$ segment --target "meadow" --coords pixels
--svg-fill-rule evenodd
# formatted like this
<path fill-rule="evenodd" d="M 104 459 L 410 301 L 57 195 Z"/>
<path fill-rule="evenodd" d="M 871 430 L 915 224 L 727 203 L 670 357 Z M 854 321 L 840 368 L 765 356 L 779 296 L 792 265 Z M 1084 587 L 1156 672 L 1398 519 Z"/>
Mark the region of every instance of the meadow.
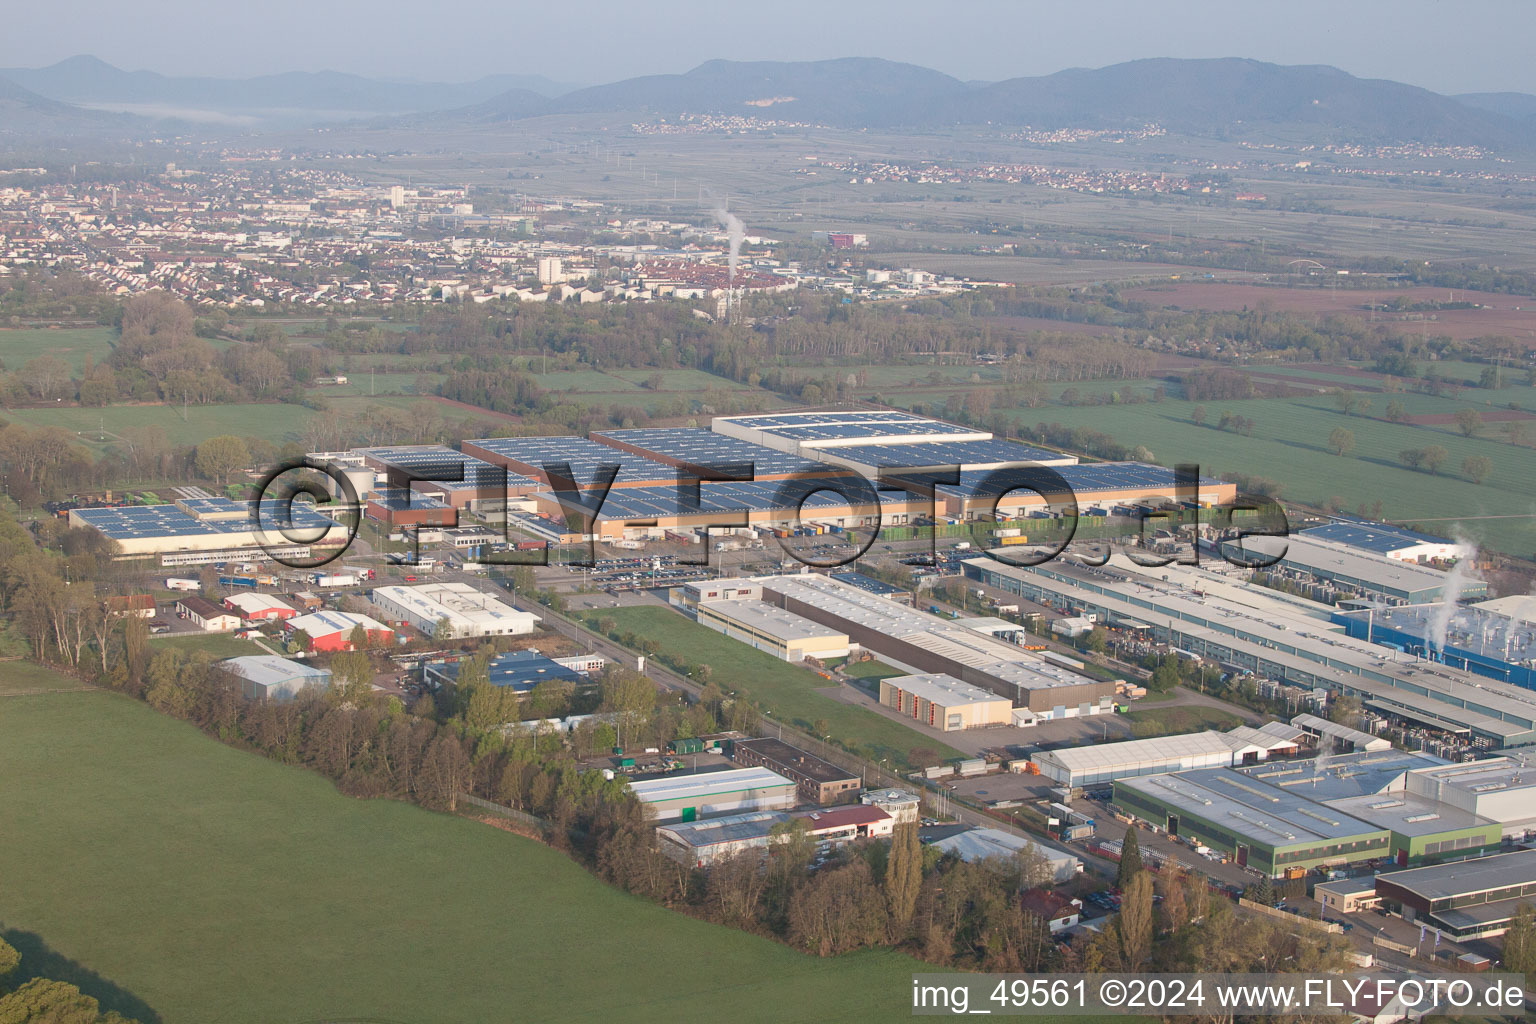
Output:
<path fill-rule="evenodd" d="M 890 759 L 895 765 L 908 764 L 911 751 L 923 747 L 946 759 L 964 756 L 941 742 L 910 729 L 867 708 L 848 704 L 816 691 L 836 684 L 808 670 L 788 663 L 684 618 L 681 614 L 665 608 L 636 606 L 586 613 L 586 625 L 594 630 L 601 619 L 612 617 L 620 634 L 630 632 L 656 642 L 663 652 L 684 652 L 692 664 L 707 664 L 719 686 L 754 701 L 773 718 L 809 731 L 817 720 L 826 720 L 829 735 L 845 747 L 856 749 L 875 760 Z"/>
<path fill-rule="evenodd" d="M 691 919 L 607 887 L 568 858 L 540 844 L 464 818 L 435 814 L 401 802 L 349 800 L 318 775 L 231 748 L 119 694 L 88 690 L 0 698 L 0 896 L 0 934 L 24 952 L 24 968 L 72 981 L 105 1004 L 146 1022 L 272 1022 L 328 1019 L 407 1021 L 676 1021 L 708 1016 L 741 1021 L 883 1021 L 905 1013 L 915 961 L 884 950 L 819 961 L 764 938 Z"/>
<path fill-rule="evenodd" d="M 60 358 L 78 372 L 88 357 L 99 363 L 109 358 L 117 336 L 116 329 L 105 327 L 86 328 L 12 328 L 0 329 L 0 366 L 9 371 L 16 371 L 29 360 L 45 353 Z"/>

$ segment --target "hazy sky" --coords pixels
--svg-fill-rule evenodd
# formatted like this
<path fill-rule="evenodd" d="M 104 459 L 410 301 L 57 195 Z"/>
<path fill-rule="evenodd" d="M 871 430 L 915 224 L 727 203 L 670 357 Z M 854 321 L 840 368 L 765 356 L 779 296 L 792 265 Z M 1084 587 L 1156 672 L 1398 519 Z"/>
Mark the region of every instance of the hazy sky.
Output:
<path fill-rule="evenodd" d="M 38 66 L 86 52 L 129 70 L 236 76 L 284 71 L 333 69 L 377 76 L 457 81 L 497 72 L 542 74 L 557 80 L 593 85 L 642 74 L 682 72 L 710 58 L 794 60 L 869 55 L 922 64 L 965 79 L 993 80 L 1147 57 L 1245 56 L 1286 64 L 1330 64 L 1362 76 L 1390 78 L 1445 92 L 1512 90 L 1536 93 L 1535 31 L 1530 0 L 1233 0 L 1036 2 L 1029 0 L 761 0 L 744 5 L 714 0 L 579 0 L 575 3 L 472 0 L 437 5 L 388 0 L 268 0 L 255 4 L 177 0 L 75 0 L 69 3 L 12 3 L 0 39 L 0 66 Z"/>

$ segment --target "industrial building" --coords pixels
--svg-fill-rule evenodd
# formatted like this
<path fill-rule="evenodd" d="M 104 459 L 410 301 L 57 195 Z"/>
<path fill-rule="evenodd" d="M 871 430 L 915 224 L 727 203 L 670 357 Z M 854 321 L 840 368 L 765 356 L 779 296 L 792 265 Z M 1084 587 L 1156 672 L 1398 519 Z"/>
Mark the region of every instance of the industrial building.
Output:
<path fill-rule="evenodd" d="M 296 699 L 306 688 L 323 691 L 329 688 L 332 675 L 329 669 L 312 666 L 273 655 L 253 655 L 232 658 L 216 663 L 218 667 L 239 678 L 243 697 L 254 700 L 283 701 Z"/>
<path fill-rule="evenodd" d="M 791 411 L 774 413 L 715 417 L 709 426 L 713 432 L 792 454 L 806 454 L 823 448 L 914 441 L 947 442 L 992 440 L 992 433 L 895 410 L 839 410 L 830 412 L 814 411 Z"/>
<path fill-rule="evenodd" d="M 244 621 L 264 621 L 281 620 L 294 617 L 297 613 L 295 609 L 274 596 L 252 592 L 240 592 L 224 598 L 225 607 L 237 613 Z"/>
<path fill-rule="evenodd" d="M 178 616 L 192 622 L 205 632 L 225 632 L 237 629 L 240 625 L 240 617 L 221 606 L 201 596 L 193 595 L 178 599 L 175 605 Z"/>
<path fill-rule="evenodd" d="M 528 476 L 509 472 L 505 467 L 474 458 L 443 445 L 416 445 L 358 449 L 354 451 L 376 475 L 375 481 L 357 492 L 361 497 L 381 484 L 405 486 L 404 481 L 414 476 L 447 477 L 439 480 L 413 480 L 408 488 L 417 494 L 434 497 L 448 506 L 480 513 L 502 511 L 510 502 L 515 506 L 521 505 L 526 497 L 543 485 Z"/>
<path fill-rule="evenodd" d="M 824 477 L 833 471 L 825 462 L 795 455 L 718 432 L 689 428 L 643 428 L 596 431 L 588 435 L 592 441 L 669 466 L 694 470 L 710 470 L 725 466 L 752 467 L 751 480 L 768 481 L 805 477 Z"/>
<path fill-rule="evenodd" d="M 424 635 L 435 637 L 440 629 L 446 629 L 445 636 L 459 639 L 486 636 L 528 634 L 536 629 L 540 616 L 513 608 L 496 597 L 478 590 L 466 583 L 452 582 L 404 586 L 387 586 L 374 589 L 370 599 L 392 620 L 403 622 Z"/>
<path fill-rule="evenodd" d="M 1502 828 L 1499 823 L 1410 792 L 1393 791 L 1385 794 L 1371 794 L 1326 801 L 1328 807 L 1389 831 L 1389 857 L 1400 867 L 1412 867 L 1444 860 L 1471 857 L 1498 850 L 1502 842 Z"/>
<path fill-rule="evenodd" d="M 576 670 L 544 655 L 536 650 L 529 649 L 498 654 L 487 665 L 489 681 L 492 685 L 510 688 L 520 694 L 531 692 L 540 683 L 554 681 L 575 685 L 583 682 L 583 676 Z M 464 659 L 428 661 L 422 665 L 423 681 L 435 687 L 456 683 Z"/>
<path fill-rule="evenodd" d="M 1035 566 L 1010 566 L 986 557 L 964 562 L 966 578 L 1070 614 L 1091 613 L 1110 628 L 1135 632 L 1189 654 L 1208 658 L 1233 671 L 1254 673 L 1258 677 L 1360 698 L 1371 711 L 1466 738 L 1471 744 L 1491 749 L 1536 743 L 1536 693 L 1443 664 L 1419 661 L 1348 635 L 1329 618 L 1332 608 L 1247 582 L 1229 566 L 1220 572 L 1171 564 L 1150 569 L 1128 565 L 1084 566 L 1066 558 Z"/>
<path fill-rule="evenodd" d="M 1335 611 L 1333 621 L 1343 626 L 1348 635 L 1524 688 L 1536 690 L 1536 601 L 1528 596 L 1517 595 L 1457 606 L 1442 620 L 1442 603 Z M 1435 631 L 1443 627 L 1443 637 Z"/>
<path fill-rule="evenodd" d="M 1292 718 L 1291 725 L 1304 731 L 1310 736 L 1315 737 L 1318 749 L 1325 753 L 1375 752 L 1393 749 L 1390 740 L 1308 713 L 1301 713 Z"/>
<path fill-rule="evenodd" d="M 1326 542 L 1401 561 L 1420 562 L 1435 560 L 1452 561 L 1475 556 L 1475 549 L 1470 545 L 1421 533 L 1385 523 L 1359 521 L 1339 521 L 1301 531 L 1295 535 L 1304 540 Z"/>
<path fill-rule="evenodd" d="M 405 488 L 387 488 L 376 492 L 365 500 L 365 514 L 369 518 L 393 527 L 452 527 L 458 524 L 458 511 L 436 496 Z"/>
<path fill-rule="evenodd" d="M 1388 857 L 1391 845 L 1390 830 L 1321 805 L 1294 790 L 1262 784 L 1233 769 L 1217 767 L 1170 774 L 1115 779 L 1113 802 L 1124 812 L 1147 821 L 1175 835 L 1197 840 L 1232 857 L 1238 863 L 1275 878 L 1289 871 L 1338 866 Z"/>
<path fill-rule="evenodd" d="M 1016 707 L 1027 708 L 1040 720 L 1091 713 L 1115 694 L 1115 682 L 1082 675 L 1027 650 L 877 596 L 822 574 L 798 574 L 757 578 L 750 583 L 761 586 L 762 600 L 846 634 L 851 641 L 913 674 L 945 674 L 1005 698 Z"/>
<path fill-rule="evenodd" d="M 859 804 L 816 810 L 794 812 L 791 817 L 797 826 L 801 827 L 825 849 L 864 839 L 890 837 L 894 831 L 895 820 L 882 809 L 876 806 Z"/>
<path fill-rule="evenodd" d="M 1505 837 L 1524 842 L 1536 829 L 1536 772 L 1531 771 L 1521 758 L 1501 757 L 1477 761 L 1419 768 L 1408 772 L 1405 779 L 1406 791 L 1499 823 Z"/>
<path fill-rule="evenodd" d="M 1239 767 L 1238 771 L 1249 778 L 1284 789 L 1304 792 L 1312 799 L 1324 802 L 1362 796 L 1404 791 L 1411 773 L 1420 770 L 1437 768 L 1446 764 L 1445 759 L 1418 752 L 1386 750 L 1377 752 L 1322 756 L 1300 760 L 1272 762 Z"/>
<path fill-rule="evenodd" d="M 744 599 L 702 601 L 694 610 L 698 622 L 729 637 L 787 662 L 798 663 L 810 657 L 822 660 L 848 657 L 850 650 L 848 636 L 760 600 Z"/>
<path fill-rule="evenodd" d="M 1194 733 L 1087 745 L 1040 752 L 1032 757 L 1042 776 L 1070 789 L 1099 785 L 1119 779 L 1214 767 L 1225 767 L 1267 757 L 1268 747 L 1212 730 Z"/>
<path fill-rule="evenodd" d="M 1525 850 L 1452 863 L 1410 869 L 1377 876 L 1375 890 L 1383 905 L 1411 922 L 1418 922 L 1454 940 L 1489 938 L 1504 934 L 1519 904 L 1536 901 L 1536 851 Z"/>
<path fill-rule="evenodd" d="M 677 821 L 656 827 L 661 853 L 681 863 L 697 867 L 709 867 L 720 859 L 749 851 L 765 851 L 773 841 L 774 830 L 791 823 L 791 816 L 780 811 L 763 810 L 693 821 Z"/>
<path fill-rule="evenodd" d="M 878 807 L 890 815 L 896 826 L 906 824 L 917 825 L 920 820 L 920 799 L 918 795 L 901 789 L 887 789 L 866 792 L 860 796 L 860 803 Z"/>
<path fill-rule="evenodd" d="M 169 504 L 104 508 L 77 508 L 69 511 L 69 526 L 93 528 L 115 543 L 119 558 L 140 558 L 158 556 L 162 566 L 207 564 L 249 558 L 259 551 L 294 559 L 310 557 L 314 550 L 336 547 L 347 541 L 347 529 L 303 502 L 264 501 L 258 511 L 248 502 L 219 497 L 183 498 Z"/>
<path fill-rule="evenodd" d="M 353 631 L 360 626 L 366 632 L 369 645 L 393 644 L 395 637 L 393 630 L 367 615 L 339 611 L 325 610 L 284 620 L 284 625 L 290 636 L 301 633 L 307 638 L 306 649 L 310 651 L 342 651 L 355 649 L 351 641 Z"/>
<path fill-rule="evenodd" d="M 1420 604 L 1437 602 L 1445 597 L 1447 572 L 1372 553 L 1343 543 L 1306 538 L 1300 534 L 1292 536 L 1255 536 L 1222 543 L 1223 552 L 1238 558 L 1277 560 L 1269 571 L 1286 570 L 1394 604 Z M 1468 580 L 1461 591 L 1470 597 L 1486 594 L 1486 583 Z"/>
<path fill-rule="evenodd" d="M 631 790 L 653 819 L 663 823 L 675 821 L 688 822 L 703 818 L 753 810 L 785 810 L 797 804 L 796 786 L 793 781 L 766 768 L 745 767 L 697 774 L 674 774 L 659 778 L 631 781 Z"/>
<path fill-rule="evenodd" d="M 823 806 L 847 803 L 855 799 L 862 787 L 861 777 L 776 738 L 738 739 L 730 744 L 729 754 L 736 763 L 748 767 L 761 767 L 793 781 L 803 800 Z"/>
<path fill-rule="evenodd" d="M 967 862 L 996 857 L 1010 859 L 1019 855 L 1020 851 L 1029 850 L 1042 857 L 1050 870 L 1051 879 L 1058 884 L 1070 883 L 1083 869 L 1082 861 L 1068 852 L 1000 829 L 988 828 L 971 828 L 934 841 L 933 847 Z"/>
<path fill-rule="evenodd" d="M 930 673 L 880 679 L 880 702 L 901 714 L 944 732 L 995 726 L 1006 726 L 1012 723 L 1012 704 L 1008 699 L 945 674 Z"/>

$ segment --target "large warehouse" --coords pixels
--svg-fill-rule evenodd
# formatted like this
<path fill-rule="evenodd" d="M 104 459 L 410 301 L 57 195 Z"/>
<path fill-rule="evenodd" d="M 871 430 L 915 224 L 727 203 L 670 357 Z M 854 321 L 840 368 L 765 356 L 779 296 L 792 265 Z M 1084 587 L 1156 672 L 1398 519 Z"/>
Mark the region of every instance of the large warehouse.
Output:
<path fill-rule="evenodd" d="M 329 669 L 312 666 L 274 655 L 253 655 L 231 658 L 217 663 L 217 667 L 222 668 L 240 679 L 243 697 L 254 700 L 283 701 L 295 699 L 306 689 L 325 690 L 329 688 L 332 674 Z"/>
<path fill-rule="evenodd" d="M 1430 560 L 1457 560 L 1475 555 L 1475 548 L 1471 545 L 1428 535 L 1386 523 L 1351 521 L 1340 521 L 1300 531 L 1296 536 L 1304 540 L 1327 542 L 1402 561 L 1419 562 Z"/>
<path fill-rule="evenodd" d="M 942 732 L 993 726 L 1006 726 L 1012 724 L 1012 703 L 1005 698 L 942 673 L 931 673 L 882 678 L 880 682 L 880 703 Z"/>
<path fill-rule="evenodd" d="M 373 589 L 371 600 L 392 620 L 404 622 L 425 635 L 436 636 L 438 630 L 446 625 L 448 636 L 459 639 L 486 636 L 527 634 L 534 631 L 539 620 L 537 615 L 512 608 L 493 595 L 485 593 L 466 583 L 450 582 L 407 586 L 390 586 Z"/>
<path fill-rule="evenodd" d="M 1536 774 L 1521 760 L 1502 757 L 1477 761 L 1419 768 L 1407 773 L 1404 784 L 1407 791 L 1499 823 L 1505 835 L 1523 842 L 1536 828 Z"/>
<path fill-rule="evenodd" d="M 1458 734 L 1494 748 L 1536 743 L 1536 692 L 1489 679 L 1451 666 L 1396 657 L 1392 651 L 1349 636 L 1327 617 L 1333 609 L 1212 571 L 1175 565 L 1146 569 L 1118 562 L 1093 569 L 1064 558 L 1036 566 L 1009 566 L 987 557 L 964 562 L 967 578 L 1072 615 L 1093 614 L 1110 627 L 1146 633 L 1152 639 L 1234 669 L 1301 686 L 1323 688 L 1335 695 L 1357 696 L 1373 711 Z"/>
<path fill-rule="evenodd" d="M 1121 810 L 1167 830 L 1171 834 L 1197 840 L 1232 857 L 1239 864 L 1277 878 L 1290 869 L 1306 870 L 1388 857 L 1391 843 L 1390 830 L 1319 805 L 1296 791 L 1262 784 L 1234 770 L 1220 767 L 1115 780 L 1113 801 Z"/>
<path fill-rule="evenodd" d="M 1440 601 L 1445 595 L 1447 573 L 1333 541 L 1307 538 L 1300 534 L 1288 537 L 1258 536 L 1222 543 L 1223 551 L 1248 552 L 1249 557 L 1279 558 L 1275 567 L 1304 575 L 1396 604 L 1420 604 Z M 1467 579 L 1460 592 L 1466 596 L 1486 595 L 1486 583 Z"/>
<path fill-rule="evenodd" d="M 1377 875 L 1376 892 L 1385 907 L 1398 912 L 1409 922 L 1418 922 L 1454 940 L 1497 937 L 1505 932 L 1519 904 L 1536 902 L 1536 850 L 1524 850 L 1475 859 Z"/>
<path fill-rule="evenodd" d="M 1115 682 L 1084 676 L 1019 647 L 871 594 L 855 586 L 818 573 L 755 578 L 750 583 L 761 586 L 763 600 L 847 634 L 850 640 L 913 674 L 942 673 L 987 690 L 1046 719 L 1090 712 L 1115 693 Z"/>
<path fill-rule="evenodd" d="M 992 858 L 1012 859 L 1024 850 L 1030 850 L 1043 857 L 1050 870 L 1052 880 L 1058 884 L 1070 883 L 1083 869 L 1082 861 L 1069 852 L 1044 844 L 1036 840 L 994 828 L 971 828 L 934 841 L 932 846 L 967 862 Z"/>
<path fill-rule="evenodd" d="M 306 649 L 310 651 L 344 651 L 354 649 L 351 640 L 353 632 L 359 627 L 363 628 L 371 645 L 393 644 L 395 637 L 393 630 L 367 615 L 339 611 L 323 610 L 285 620 L 284 625 L 290 636 L 302 633 L 307 639 Z"/>
<path fill-rule="evenodd" d="M 774 829 L 793 821 L 790 815 L 781 811 L 761 810 L 693 821 L 679 821 L 659 826 L 656 831 L 662 853 L 681 863 L 698 867 L 707 867 L 720 859 L 750 850 L 766 850 L 771 843 Z"/>
<path fill-rule="evenodd" d="M 849 636 L 759 600 L 743 599 L 704 601 L 697 605 L 695 612 L 698 622 L 729 637 L 787 662 L 798 663 L 810 657 L 822 660 L 847 657 L 850 653 Z"/>
<path fill-rule="evenodd" d="M 1069 788 L 1097 785 L 1119 779 L 1212 767 L 1224 767 L 1267 756 L 1267 748 L 1212 730 L 1197 733 L 1087 745 L 1040 752 L 1033 758 L 1043 776 Z"/>
<path fill-rule="evenodd" d="M 93 528 L 116 543 L 119 558 L 159 556 L 160 565 L 193 565 L 252 558 L 265 552 L 291 559 L 308 558 L 313 550 L 338 546 L 347 539 L 347 529 L 302 502 L 264 501 L 257 516 L 253 517 L 252 503 L 219 497 L 181 499 L 171 504 L 106 508 L 80 508 L 69 510 L 69 526 Z"/>
<path fill-rule="evenodd" d="M 631 790 L 653 819 L 660 822 L 681 821 L 687 822 L 714 816 L 753 810 L 782 810 L 794 807 L 798 800 L 795 782 L 766 768 L 748 767 L 695 774 L 674 774 L 659 778 L 631 781 Z"/>
<path fill-rule="evenodd" d="M 802 477 L 824 477 L 836 471 L 824 462 L 792 454 L 723 434 L 692 428 L 641 428 L 597 431 L 588 435 L 592 441 L 669 466 L 699 470 L 731 466 L 752 466 L 751 480 L 772 481 Z"/>
<path fill-rule="evenodd" d="M 791 411 L 774 413 L 715 417 L 711 422 L 711 431 L 788 453 L 806 455 L 824 448 L 906 442 L 972 442 L 992 440 L 992 433 L 895 410 L 840 410 L 836 411 Z"/>

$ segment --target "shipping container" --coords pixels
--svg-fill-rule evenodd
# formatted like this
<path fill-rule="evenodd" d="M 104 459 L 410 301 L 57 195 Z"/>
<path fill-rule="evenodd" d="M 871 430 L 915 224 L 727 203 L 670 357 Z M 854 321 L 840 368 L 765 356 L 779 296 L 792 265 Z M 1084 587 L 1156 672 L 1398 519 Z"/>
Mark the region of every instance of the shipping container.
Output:
<path fill-rule="evenodd" d="M 167 578 L 165 584 L 167 589 L 175 591 L 200 591 L 201 587 L 200 581 L 196 579 L 180 578 Z"/>

